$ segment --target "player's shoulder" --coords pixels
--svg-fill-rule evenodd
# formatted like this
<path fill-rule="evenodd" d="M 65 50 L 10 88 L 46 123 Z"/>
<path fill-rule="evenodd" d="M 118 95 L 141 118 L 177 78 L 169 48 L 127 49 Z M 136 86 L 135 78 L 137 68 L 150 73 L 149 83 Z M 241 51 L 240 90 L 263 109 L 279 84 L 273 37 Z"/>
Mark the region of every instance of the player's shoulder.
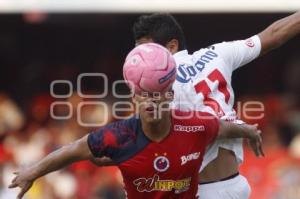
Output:
<path fill-rule="evenodd" d="M 212 51 L 215 52 L 223 48 L 224 47 L 232 45 L 235 41 L 223 41 L 215 43 L 214 43 L 207 46 L 199 49 L 194 52 L 193 55 L 197 55 L 208 51 Z"/>
<path fill-rule="evenodd" d="M 217 44 L 213 44 L 203 48 L 201 48 L 193 52 L 192 55 L 193 59 L 198 60 L 198 59 L 202 60 L 206 62 L 217 58 L 219 57 L 219 50 L 218 52 L 217 48 L 219 49 L 220 47 L 218 42 Z"/>
<path fill-rule="evenodd" d="M 129 135 L 134 136 L 141 128 L 140 121 L 139 117 L 135 116 L 133 116 L 129 118 L 128 119 L 116 121 L 102 127 L 96 130 L 96 132 L 100 132 L 104 134 L 111 134 L 120 138 L 124 137 L 128 137 Z"/>
<path fill-rule="evenodd" d="M 239 48 L 242 44 L 243 46 L 245 42 L 240 42 L 236 40 L 232 41 L 225 41 L 217 43 L 215 43 L 204 48 L 202 48 L 194 52 L 193 55 L 192 54 L 194 60 L 201 60 L 206 63 L 208 63 L 214 60 L 215 61 L 226 59 L 228 58 L 226 57 L 231 57 L 236 48 Z"/>
<path fill-rule="evenodd" d="M 128 150 L 134 148 L 138 135 L 141 131 L 140 119 L 134 116 L 128 119 L 114 122 L 102 127 L 97 130 L 90 133 L 88 137 L 88 144 L 92 153 L 96 157 L 101 157 L 105 156 L 110 158 L 116 163 L 120 162 L 120 161 L 128 158 L 128 154 L 133 154 Z M 143 147 L 145 144 L 142 142 L 144 145 L 140 145 Z M 135 150 L 132 151 L 135 152 Z M 138 149 L 140 148 L 135 148 Z"/>
<path fill-rule="evenodd" d="M 233 47 L 237 47 L 254 48 L 256 45 L 259 46 L 260 42 L 259 36 L 258 35 L 254 35 L 254 36 L 246 38 L 247 39 L 240 39 L 224 41 L 215 43 L 203 49 L 207 49 L 212 50 L 216 52 L 229 51 L 227 50 Z M 201 48 L 200 51 L 202 50 Z"/>
<path fill-rule="evenodd" d="M 138 115 L 134 115 L 128 118 L 129 119 L 120 120 L 111 124 L 111 126 L 119 128 L 123 128 L 134 129 L 138 128 L 140 124 L 140 119 Z"/>

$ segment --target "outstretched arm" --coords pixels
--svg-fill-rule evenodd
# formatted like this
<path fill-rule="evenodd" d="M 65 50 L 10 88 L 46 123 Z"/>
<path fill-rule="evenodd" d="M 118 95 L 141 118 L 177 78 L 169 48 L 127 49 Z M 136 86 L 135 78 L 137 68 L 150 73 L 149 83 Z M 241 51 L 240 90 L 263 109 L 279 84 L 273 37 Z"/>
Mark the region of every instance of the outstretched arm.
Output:
<path fill-rule="evenodd" d="M 300 33 L 300 11 L 297 12 L 289 16 L 276 21 L 265 29 L 265 30 L 258 34 L 259 38 L 260 38 L 262 46 L 260 55 L 263 55 L 267 53 L 271 50 L 279 47 L 293 37 Z"/>
<path fill-rule="evenodd" d="M 262 144 L 261 131 L 257 129 L 257 125 L 241 124 L 236 124 L 229 122 L 221 121 L 220 119 L 219 124 L 220 122 L 219 133 L 217 139 L 234 138 L 247 138 L 249 141 L 251 147 L 257 157 L 259 157 L 264 156 L 264 153 L 262 149 Z"/>
<path fill-rule="evenodd" d="M 19 199 L 22 198 L 25 193 L 29 190 L 33 183 L 36 179 L 49 173 L 60 169 L 70 164 L 80 160 L 94 159 L 88 146 L 87 139 L 88 136 L 84 136 L 84 137 L 51 153 L 47 156 L 35 164 L 31 166 L 24 168 L 19 171 L 14 173 L 16 176 L 12 181 L 12 182 L 9 186 L 9 188 L 21 187 L 21 190 L 17 198 Z"/>

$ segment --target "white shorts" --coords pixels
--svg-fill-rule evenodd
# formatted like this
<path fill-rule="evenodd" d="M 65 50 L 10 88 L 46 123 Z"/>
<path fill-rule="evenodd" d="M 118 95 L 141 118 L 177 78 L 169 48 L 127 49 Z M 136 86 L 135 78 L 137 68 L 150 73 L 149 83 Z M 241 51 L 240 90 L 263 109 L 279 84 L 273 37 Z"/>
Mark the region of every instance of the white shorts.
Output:
<path fill-rule="evenodd" d="M 198 189 L 197 196 L 200 199 L 248 199 L 250 195 L 251 191 L 251 189 L 246 178 L 242 175 L 238 175 L 238 176 L 228 180 L 217 182 L 206 184 L 198 185 Z"/>

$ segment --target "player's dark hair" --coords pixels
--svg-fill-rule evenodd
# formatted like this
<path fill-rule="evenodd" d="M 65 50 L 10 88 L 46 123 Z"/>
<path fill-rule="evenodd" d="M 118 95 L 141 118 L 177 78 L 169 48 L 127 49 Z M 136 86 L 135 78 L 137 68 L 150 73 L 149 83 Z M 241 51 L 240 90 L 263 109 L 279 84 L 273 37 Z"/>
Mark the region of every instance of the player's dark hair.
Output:
<path fill-rule="evenodd" d="M 179 44 L 179 50 L 183 50 L 186 49 L 186 44 L 185 39 L 182 28 L 181 27 L 173 16 L 169 14 L 163 13 L 157 13 L 149 15 L 144 15 L 140 16 L 136 22 L 134 23 L 133 28 L 134 39 L 136 40 L 140 39 L 144 37 L 148 37 L 150 38 L 155 42 L 159 44 L 165 46 L 170 40 L 174 39 L 178 40 Z"/>

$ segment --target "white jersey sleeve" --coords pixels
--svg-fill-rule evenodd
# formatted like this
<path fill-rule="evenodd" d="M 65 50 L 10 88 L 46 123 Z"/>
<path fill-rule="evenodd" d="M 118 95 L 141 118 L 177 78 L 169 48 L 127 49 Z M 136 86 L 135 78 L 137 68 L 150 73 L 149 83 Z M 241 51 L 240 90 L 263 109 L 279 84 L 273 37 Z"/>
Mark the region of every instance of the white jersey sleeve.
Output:
<path fill-rule="evenodd" d="M 261 51 L 261 45 L 260 38 L 256 35 L 252 37 L 245 40 L 238 40 L 230 42 L 224 42 L 213 45 L 215 49 L 216 52 L 221 56 L 228 67 L 231 67 L 231 71 L 233 71 L 238 68 L 250 62 L 259 56 L 259 55 Z"/>

